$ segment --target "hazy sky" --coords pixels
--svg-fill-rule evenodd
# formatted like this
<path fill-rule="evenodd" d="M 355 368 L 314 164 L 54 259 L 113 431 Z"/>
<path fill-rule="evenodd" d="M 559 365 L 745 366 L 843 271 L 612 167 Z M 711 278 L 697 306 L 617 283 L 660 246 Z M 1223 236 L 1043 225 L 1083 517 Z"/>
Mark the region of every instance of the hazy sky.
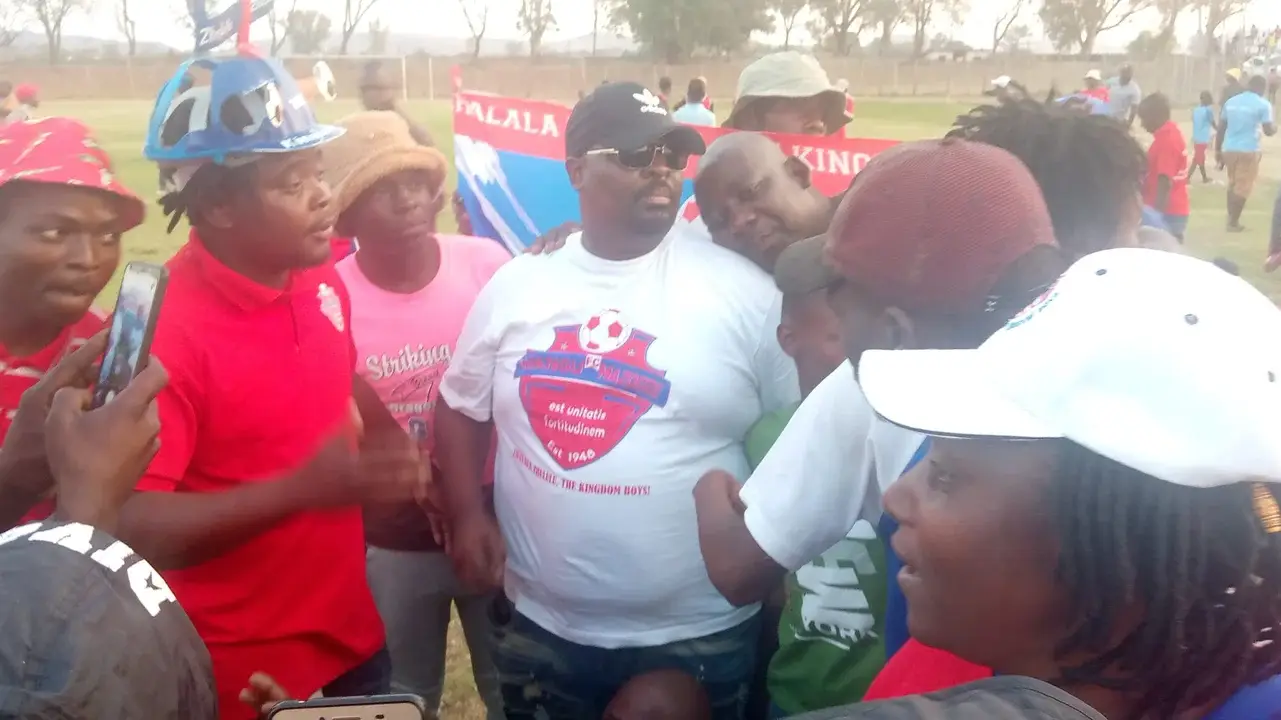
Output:
<path fill-rule="evenodd" d="M 432 35 L 469 37 L 458 0 L 379 0 L 370 16 L 386 20 L 398 31 Z M 946 32 L 977 47 L 989 46 L 992 22 L 1013 0 L 970 0 L 970 10 L 963 25 L 955 29 L 940 25 L 932 32 Z M 549 39 L 580 36 L 592 32 L 591 0 L 553 0 L 553 10 L 559 22 Z M 185 47 L 189 41 L 173 21 L 174 11 L 154 13 L 138 20 L 140 38 L 166 42 Z M 521 0 L 465 0 L 474 6 L 488 1 L 490 9 L 489 37 L 509 39 L 520 37 L 513 21 Z M 117 0 L 98 0 L 95 15 L 67 21 L 66 33 L 102 36 L 110 35 L 116 26 L 111 16 Z M 1253 24 L 1265 27 L 1281 26 L 1281 0 L 1255 0 L 1246 14 L 1230 21 L 1229 28 Z M 1140 31 L 1155 21 L 1153 17 L 1136 20 L 1102 37 L 1104 46 L 1124 46 Z M 338 18 L 342 11 L 342 0 L 299 0 L 300 7 L 319 10 Z M 1196 14 L 1188 13 L 1180 27 L 1180 34 L 1186 36 L 1193 33 L 1197 25 Z M 167 5 L 171 8 L 183 7 L 183 0 L 142 0 L 146 4 Z M 1029 25 L 1040 34 L 1033 12 L 1028 14 Z M 255 25 L 256 34 L 267 32 L 263 21 Z M 231 0 L 219 0 L 224 4 Z"/>

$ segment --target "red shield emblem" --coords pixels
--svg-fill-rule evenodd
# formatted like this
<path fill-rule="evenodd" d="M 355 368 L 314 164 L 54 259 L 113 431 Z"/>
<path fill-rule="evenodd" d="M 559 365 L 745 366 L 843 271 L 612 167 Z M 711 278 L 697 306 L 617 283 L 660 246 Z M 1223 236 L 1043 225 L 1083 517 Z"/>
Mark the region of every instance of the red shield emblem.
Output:
<path fill-rule="evenodd" d="M 648 364 L 647 352 L 655 337 L 627 326 L 617 311 L 607 310 L 593 317 L 583 324 L 557 327 L 549 350 L 529 350 L 517 364 L 515 372 L 523 405 L 534 432 L 552 459 L 563 469 L 572 470 L 586 466 L 612 451 L 630 431 L 638 419 L 653 407 L 666 405 L 671 386 L 664 373 Z"/>

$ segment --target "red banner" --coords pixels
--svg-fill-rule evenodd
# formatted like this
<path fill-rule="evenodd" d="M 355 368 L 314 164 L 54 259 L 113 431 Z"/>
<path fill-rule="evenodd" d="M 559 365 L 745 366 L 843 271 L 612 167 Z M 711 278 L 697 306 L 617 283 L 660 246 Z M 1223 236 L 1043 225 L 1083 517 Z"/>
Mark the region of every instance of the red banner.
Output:
<path fill-rule="evenodd" d="M 496 148 L 562 161 L 565 156 L 563 132 L 572 108 L 554 102 L 518 99 L 476 92 L 460 91 L 454 95 L 454 134 L 487 141 Z M 899 141 L 880 139 L 848 138 L 840 135 L 820 136 L 769 134 L 789 154 L 806 162 L 812 168 L 814 185 L 830 197 L 840 193 L 875 154 L 895 145 Z M 700 131 L 708 143 L 733 130 L 699 127 Z M 687 169 L 687 177 L 692 179 L 697 170 L 696 158 Z"/>

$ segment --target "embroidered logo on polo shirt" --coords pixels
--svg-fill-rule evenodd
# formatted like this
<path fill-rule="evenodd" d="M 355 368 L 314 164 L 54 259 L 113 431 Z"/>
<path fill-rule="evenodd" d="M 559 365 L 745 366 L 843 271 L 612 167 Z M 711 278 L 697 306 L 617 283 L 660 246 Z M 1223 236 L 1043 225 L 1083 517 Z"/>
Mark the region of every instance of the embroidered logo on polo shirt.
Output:
<path fill-rule="evenodd" d="M 327 284 L 321 283 L 318 288 L 318 297 L 320 310 L 331 322 L 340 333 L 345 331 L 345 322 L 341 302 L 334 288 Z"/>
<path fill-rule="evenodd" d="M 608 454 L 624 439 L 636 422 L 652 408 L 666 406 L 671 385 L 664 372 L 648 364 L 647 353 L 655 337 L 629 325 L 617 310 L 605 310 L 589 318 L 584 324 L 554 327 L 555 335 L 548 350 L 529 349 L 515 367 L 515 376 L 518 380 L 521 399 L 532 428 L 551 458 L 566 471 L 581 468 Z"/>

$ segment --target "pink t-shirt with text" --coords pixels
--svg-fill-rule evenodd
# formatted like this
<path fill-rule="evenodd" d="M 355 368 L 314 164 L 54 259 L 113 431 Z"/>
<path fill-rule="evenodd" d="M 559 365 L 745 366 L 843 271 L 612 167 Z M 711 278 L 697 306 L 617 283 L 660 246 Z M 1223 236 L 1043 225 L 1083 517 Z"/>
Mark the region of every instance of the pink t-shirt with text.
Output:
<path fill-rule="evenodd" d="M 375 389 L 392 414 L 418 443 L 425 456 L 431 456 L 434 432 L 433 418 L 440 380 L 448 366 L 466 318 L 479 292 L 502 264 L 512 256 L 496 241 L 472 236 L 437 235 L 441 250 L 440 268 L 436 278 L 423 289 L 409 294 L 390 292 L 372 284 L 358 266 L 355 253 L 339 261 L 336 267 L 351 297 L 352 331 L 357 353 L 357 371 Z"/>

